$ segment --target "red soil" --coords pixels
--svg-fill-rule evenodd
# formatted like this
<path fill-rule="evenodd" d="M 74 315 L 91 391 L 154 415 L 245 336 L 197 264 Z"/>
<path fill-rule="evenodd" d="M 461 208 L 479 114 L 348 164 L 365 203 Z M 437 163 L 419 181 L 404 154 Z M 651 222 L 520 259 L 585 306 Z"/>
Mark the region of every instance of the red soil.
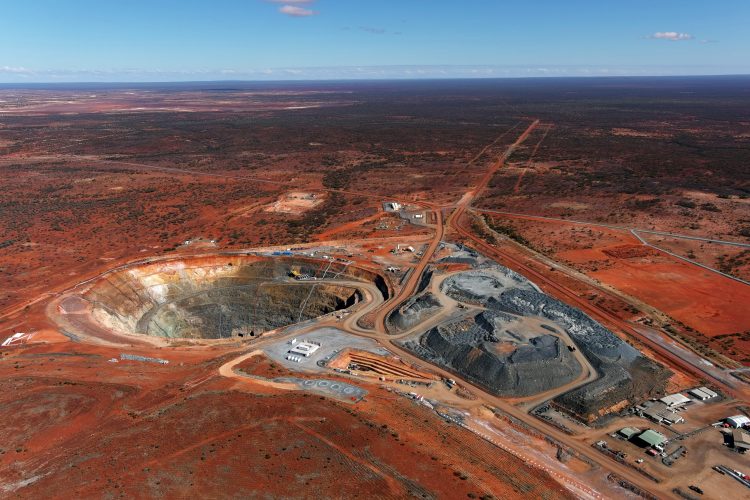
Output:
<path fill-rule="evenodd" d="M 468 494 L 518 498 L 525 496 L 567 498 L 568 494 L 553 480 L 467 431 L 443 422 L 427 409 L 370 385 L 370 394 L 362 403 L 351 405 L 300 392 L 259 390 L 255 384 L 221 378 L 215 370 L 234 355 L 221 349 L 188 350 L 184 349 L 141 350 L 136 353 L 169 358 L 169 365 L 127 361 L 110 362 L 120 351 L 82 344 L 31 344 L 3 350 L 0 360 L 0 443 L 0 487 L 5 494 L 26 497 L 123 495 L 133 497 L 297 496 L 351 498 L 353 492 L 366 497 L 404 497 L 415 494 L 465 498 Z"/>
<path fill-rule="evenodd" d="M 635 237 L 627 231 L 594 226 L 586 226 L 555 221 L 528 220 L 517 217 L 495 216 L 495 223 L 512 227 L 535 247 L 547 255 L 572 267 L 665 313 L 676 320 L 696 330 L 700 341 L 705 342 L 707 337 L 750 331 L 750 310 L 744 305 L 750 303 L 750 287 L 670 256 L 657 250 L 641 245 Z M 750 359 L 750 344 L 741 341 L 729 349 L 723 345 L 711 343 L 711 347 L 736 360 Z"/>
<path fill-rule="evenodd" d="M 240 371 L 249 375 L 269 379 L 281 377 L 293 376 L 292 372 L 286 369 L 280 364 L 273 361 L 262 353 L 247 359 L 235 366 L 235 370 Z"/>
<path fill-rule="evenodd" d="M 657 250 L 641 245 L 621 245 L 623 246 L 612 247 L 603 249 L 602 252 L 611 257 L 619 259 L 626 259 L 648 257 L 653 257 L 659 254 Z"/>
<path fill-rule="evenodd" d="M 709 336 L 740 332 L 750 330 L 750 310 L 747 306 L 750 302 L 750 287 L 717 275 L 687 263 L 660 259 L 650 262 L 638 262 L 618 261 L 614 266 L 590 274 L 596 278 L 642 300 L 667 313 L 676 319 Z"/>

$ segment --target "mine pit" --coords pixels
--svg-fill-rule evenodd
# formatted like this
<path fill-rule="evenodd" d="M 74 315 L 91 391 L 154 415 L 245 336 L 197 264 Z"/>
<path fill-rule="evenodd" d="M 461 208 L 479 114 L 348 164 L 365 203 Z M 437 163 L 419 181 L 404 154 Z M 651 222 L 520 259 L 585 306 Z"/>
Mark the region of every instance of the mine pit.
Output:
<path fill-rule="evenodd" d="M 255 338 L 268 331 L 309 320 L 350 307 L 362 301 L 365 296 L 363 289 L 368 287 L 377 293 L 379 276 L 339 263 L 309 259 L 252 257 L 232 257 L 173 261 L 143 265 L 105 275 L 80 296 L 89 303 L 90 314 L 95 322 L 109 330 L 122 334 L 138 334 L 171 339 L 204 339 Z"/>

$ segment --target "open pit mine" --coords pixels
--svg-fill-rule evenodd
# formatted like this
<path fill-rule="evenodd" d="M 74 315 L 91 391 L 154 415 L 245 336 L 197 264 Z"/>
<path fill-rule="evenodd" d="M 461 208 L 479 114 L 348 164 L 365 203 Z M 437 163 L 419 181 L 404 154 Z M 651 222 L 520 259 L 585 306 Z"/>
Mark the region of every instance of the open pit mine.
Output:
<path fill-rule="evenodd" d="M 363 300 L 365 285 L 380 295 L 389 293 L 381 276 L 338 262 L 272 257 L 232 257 L 181 260 L 142 264 L 107 273 L 90 285 L 60 300 L 59 309 L 65 313 L 83 313 L 89 324 L 122 336 L 143 335 L 160 339 L 201 340 L 252 339 L 279 328 L 308 321 L 355 305 Z M 87 335 L 86 327 L 82 326 L 77 334 Z"/>

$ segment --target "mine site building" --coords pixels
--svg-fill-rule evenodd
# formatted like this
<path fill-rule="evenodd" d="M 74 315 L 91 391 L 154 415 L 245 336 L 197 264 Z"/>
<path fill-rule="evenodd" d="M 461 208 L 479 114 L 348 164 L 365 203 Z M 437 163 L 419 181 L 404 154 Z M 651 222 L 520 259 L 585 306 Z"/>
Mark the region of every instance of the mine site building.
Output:
<path fill-rule="evenodd" d="M 664 420 L 660 412 L 651 408 L 649 408 L 643 412 L 643 416 L 651 420 L 656 423 L 660 423 Z"/>
<path fill-rule="evenodd" d="M 713 398 L 718 397 L 718 394 L 704 386 L 700 387 L 697 389 Z"/>
<path fill-rule="evenodd" d="M 689 394 L 695 398 L 701 401 L 704 401 L 712 398 L 714 396 L 711 396 L 707 393 L 703 391 L 699 388 L 695 388 L 688 391 Z"/>
<path fill-rule="evenodd" d="M 288 352 L 292 354 L 296 354 L 308 357 L 317 351 L 321 346 L 312 343 L 306 342 L 299 342 L 291 349 Z"/>
<path fill-rule="evenodd" d="M 664 444 L 668 440 L 665 436 L 658 432 L 651 429 L 648 429 L 636 437 L 633 441 L 637 444 L 643 447 L 649 447 L 657 449 L 662 449 Z"/>
<path fill-rule="evenodd" d="M 681 415 L 674 413 L 668 412 L 670 413 L 667 413 L 663 414 L 664 422 L 668 425 L 676 424 L 685 422 L 685 420 Z"/>
<path fill-rule="evenodd" d="M 664 423 L 667 425 L 684 422 L 684 418 L 676 413 L 676 408 L 670 408 L 664 403 L 660 401 L 655 402 L 651 401 L 644 405 L 641 415 L 657 423 Z"/>
<path fill-rule="evenodd" d="M 750 447 L 750 434 L 740 429 L 734 429 L 732 433 L 733 443 L 734 448 L 741 453 L 745 453 Z"/>
<path fill-rule="evenodd" d="M 635 436 L 641 432 L 641 430 L 636 428 L 630 427 L 626 427 L 621 429 L 616 433 L 620 436 L 626 439 L 626 440 L 630 440 Z"/>
<path fill-rule="evenodd" d="M 692 402 L 692 400 L 686 396 L 680 393 L 664 396 L 659 400 L 670 408 L 675 408 L 683 406 Z"/>
<path fill-rule="evenodd" d="M 744 415 L 735 415 L 737 416 L 732 416 L 725 419 L 725 422 L 730 426 L 734 428 L 740 428 L 750 424 L 750 418 Z"/>

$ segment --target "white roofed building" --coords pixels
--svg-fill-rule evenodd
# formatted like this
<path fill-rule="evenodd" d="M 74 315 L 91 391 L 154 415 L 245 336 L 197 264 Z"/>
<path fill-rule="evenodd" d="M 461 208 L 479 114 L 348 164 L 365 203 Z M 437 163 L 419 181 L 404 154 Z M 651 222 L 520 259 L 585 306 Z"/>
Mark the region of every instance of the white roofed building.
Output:
<path fill-rule="evenodd" d="M 301 355 L 305 357 L 308 357 L 318 350 L 321 346 L 319 345 L 307 342 L 300 342 L 295 344 L 293 348 L 288 351 L 288 353 Z"/>
<path fill-rule="evenodd" d="M 689 394 L 699 400 L 704 401 L 713 397 L 699 389 L 700 388 L 694 388 L 696 389 L 690 389 L 688 392 Z"/>
<path fill-rule="evenodd" d="M 687 404 L 692 402 L 692 400 L 686 396 L 680 393 L 669 395 L 660 399 L 660 401 L 667 405 L 667 407 L 672 408 L 683 406 Z"/>
<path fill-rule="evenodd" d="M 740 428 L 750 424 L 750 418 L 744 415 L 735 415 L 737 416 L 732 416 L 725 419 L 726 423 L 728 423 L 731 427 L 736 428 Z"/>
<path fill-rule="evenodd" d="M 698 388 L 699 390 L 713 398 L 714 397 L 718 397 L 718 394 L 704 386 Z"/>

